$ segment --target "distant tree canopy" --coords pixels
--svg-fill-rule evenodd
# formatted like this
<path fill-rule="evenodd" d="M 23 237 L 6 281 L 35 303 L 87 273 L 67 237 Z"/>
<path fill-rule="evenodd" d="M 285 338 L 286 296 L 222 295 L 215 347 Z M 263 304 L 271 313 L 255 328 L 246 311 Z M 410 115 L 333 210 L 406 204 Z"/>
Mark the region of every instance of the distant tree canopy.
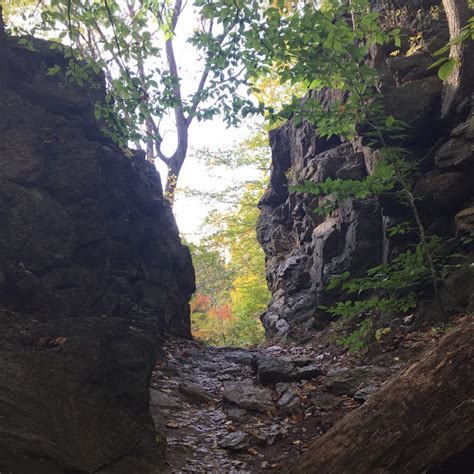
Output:
<path fill-rule="evenodd" d="M 265 130 L 258 130 L 254 135 L 237 145 L 218 151 L 202 150 L 198 157 L 213 171 L 244 169 L 253 170 L 246 179 L 240 181 L 236 180 L 222 194 L 225 198 L 224 203 L 221 195 L 205 190 L 186 190 L 192 195 L 201 197 L 212 204 L 220 204 L 220 208 L 210 212 L 204 224 L 200 243 L 190 245 L 196 270 L 197 290 L 192 302 L 193 334 L 200 339 L 216 344 L 250 345 L 262 342 L 264 333 L 260 320 L 261 314 L 265 311 L 270 295 L 266 285 L 264 255 L 256 237 L 256 223 L 259 213 L 257 204 L 265 189 L 268 178 L 270 155 Z"/>

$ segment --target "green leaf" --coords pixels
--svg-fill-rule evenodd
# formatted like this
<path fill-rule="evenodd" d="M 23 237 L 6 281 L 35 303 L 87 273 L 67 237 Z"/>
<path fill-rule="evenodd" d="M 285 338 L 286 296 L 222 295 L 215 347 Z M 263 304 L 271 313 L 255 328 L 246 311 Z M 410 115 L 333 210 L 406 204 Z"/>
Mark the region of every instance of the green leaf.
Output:
<path fill-rule="evenodd" d="M 456 67 L 456 64 L 453 58 L 449 59 L 442 65 L 438 71 L 438 75 L 440 79 L 444 82 L 445 82 L 454 71 Z"/>
<path fill-rule="evenodd" d="M 385 124 L 388 128 L 392 127 L 396 121 L 394 117 L 391 115 L 389 115 L 386 119 Z"/>
<path fill-rule="evenodd" d="M 441 57 L 428 67 L 428 70 L 436 67 L 439 66 L 448 60 L 448 58 L 446 57 Z"/>
<path fill-rule="evenodd" d="M 61 70 L 61 66 L 57 65 L 47 69 L 47 76 L 53 76 L 60 72 Z"/>

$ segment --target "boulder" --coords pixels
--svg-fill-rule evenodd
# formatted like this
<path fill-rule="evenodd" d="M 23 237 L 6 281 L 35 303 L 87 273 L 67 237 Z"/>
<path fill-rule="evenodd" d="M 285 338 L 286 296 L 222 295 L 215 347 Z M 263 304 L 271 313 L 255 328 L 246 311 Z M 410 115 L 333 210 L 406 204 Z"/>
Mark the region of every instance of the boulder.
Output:
<path fill-rule="evenodd" d="M 223 439 L 218 442 L 218 446 L 224 449 L 232 451 L 241 451 L 245 450 L 250 447 L 250 438 L 248 434 L 244 432 L 240 431 L 236 431 L 228 434 Z"/>
<path fill-rule="evenodd" d="M 257 360 L 257 375 L 260 381 L 264 384 L 272 384 L 280 382 L 296 381 L 301 380 L 309 380 L 322 374 L 321 368 L 311 364 L 301 366 L 301 361 L 283 357 L 262 357 Z"/>
<path fill-rule="evenodd" d="M 298 395 L 290 388 L 287 388 L 282 394 L 280 398 L 277 403 L 280 412 L 284 415 L 298 415 L 303 413 L 302 401 Z"/>
<path fill-rule="evenodd" d="M 256 386 L 250 379 L 237 382 L 225 382 L 223 386 L 223 399 L 225 402 L 233 404 L 246 409 L 261 412 L 263 413 L 274 410 L 275 406 L 270 391 L 264 388 Z"/>
<path fill-rule="evenodd" d="M 468 141 L 461 138 L 451 138 L 438 150 L 434 157 L 436 166 L 439 168 L 446 168 L 466 165 L 474 162 L 474 141 Z"/>
<path fill-rule="evenodd" d="M 371 473 L 396 473 L 405 474 L 423 472 L 437 473 L 472 472 L 472 442 L 474 434 L 474 406 L 472 402 L 472 384 L 466 382 L 472 379 L 474 350 L 472 342 L 474 335 L 474 319 L 467 316 L 458 326 L 424 351 L 417 362 L 386 383 L 359 408 L 348 414 L 327 432 L 315 441 L 300 460 L 284 468 L 284 472 L 325 474 L 334 473 L 360 474 Z"/>
<path fill-rule="evenodd" d="M 212 393 L 198 384 L 186 381 L 182 381 L 178 387 L 179 391 L 187 398 L 191 401 L 195 403 L 208 403 L 214 401 Z"/>
<path fill-rule="evenodd" d="M 325 376 L 324 383 L 329 392 L 336 395 L 344 395 L 353 396 L 361 388 L 369 385 L 369 382 L 386 378 L 388 374 L 388 370 L 380 367 L 358 367 L 354 368 L 337 370 L 329 373 Z"/>
<path fill-rule="evenodd" d="M 318 394 L 320 395 L 315 395 L 310 398 L 311 403 L 317 410 L 322 411 L 330 411 L 341 403 L 343 399 L 340 397 L 329 394 Z"/>

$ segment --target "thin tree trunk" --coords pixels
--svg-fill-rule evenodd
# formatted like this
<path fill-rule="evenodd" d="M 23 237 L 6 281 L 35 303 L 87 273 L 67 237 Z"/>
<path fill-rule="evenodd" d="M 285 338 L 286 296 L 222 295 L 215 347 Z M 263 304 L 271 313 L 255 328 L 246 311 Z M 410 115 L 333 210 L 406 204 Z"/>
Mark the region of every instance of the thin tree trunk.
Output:
<path fill-rule="evenodd" d="M 165 189 L 165 197 L 169 203 L 171 207 L 173 207 L 177 185 L 178 178 L 187 153 L 187 142 L 185 148 L 179 148 L 169 161 L 168 166 L 168 172 L 166 184 Z"/>
<path fill-rule="evenodd" d="M 472 70 L 473 48 L 472 41 L 469 40 L 464 44 L 451 45 L 450 58 L 454 59 L 460 63 L 450 76 L 447 81 L 444 88 L 442 110 L 442 115 L 447 116 L 461 95 L 469 92 L 468 88 L 472 89 L 473 85 L 474 75 Z M 443 4 L 446 14 L 448 22 L 451 41 L 458 36 L 470 17 L 470 11 L 467 0 L 443 0 Z"/>
<path fill-rule="evenodd" d="M 3 12 L 1 2 L 0 4 L 0 90 L 6 88 L 8 84 L 9 66 L 8 49 L 8 45 L 3 18 Z"/>

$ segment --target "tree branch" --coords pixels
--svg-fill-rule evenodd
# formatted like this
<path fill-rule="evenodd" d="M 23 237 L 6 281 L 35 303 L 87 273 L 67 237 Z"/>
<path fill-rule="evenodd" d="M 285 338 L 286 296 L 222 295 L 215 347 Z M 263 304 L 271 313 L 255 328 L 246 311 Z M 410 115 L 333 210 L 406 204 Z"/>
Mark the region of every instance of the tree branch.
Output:
<path fill-rule="evenodd" d="M 181 86 L 179 81 L 178 68 L 175 56 L 173 44 L 173 38 L 166 39 L 165 47 L 167 60 L 170 74 L 174 81 L 172 89 L 173 96 L 177 103 L 174 108 L 176 130 L 178 138 L 178 142 L 176 150 L 172 156 L 171 161 L 176 161 L 177 158 L 180 164 L 176 163 L 178 170 L 182 166 L 182 162 L 186 154 L 188 143 L 188 124 L 183 109 L 182 101 Z M 174 6 L 171 21 L 171 31 L 174 36 L 179 16 L 182 11 L 182 0 L 176 0 Z"/>
<path fill-rule="evenodd" d="M 0 2 L 0 90 L 7 87 L 8 81 L 9 66 L 8 47 L 8 43 L 3 18 L 3 14 L 2 5 Z"/>

